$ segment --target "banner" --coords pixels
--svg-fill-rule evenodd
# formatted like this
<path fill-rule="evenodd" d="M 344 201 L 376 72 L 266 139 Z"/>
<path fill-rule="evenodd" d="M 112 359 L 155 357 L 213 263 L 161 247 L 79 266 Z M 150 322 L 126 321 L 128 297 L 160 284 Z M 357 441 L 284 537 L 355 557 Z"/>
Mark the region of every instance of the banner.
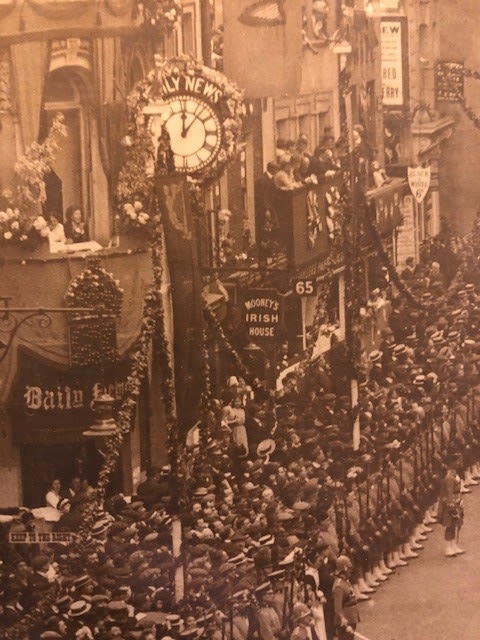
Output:
<path fill-rule="evenodd" d="M 166 253 L 170 275 L 175 332 L 174 351 L 176 395 L 177 401 L 177 415 L 180 427 L 191 426 L 198 418 L 198 404 L 203 387 L 202 377 L 197 374 L 202 370 L 202 318 L 201 275 L 199 267 L 195 231 L 193 224 L 189 192 L 185 176 L 171 176 L 157 175 L 155 182 L 155 188 L 164 227 Z"/>
<path fill-rule="evenodd" d="M 295 95 L 299 92 L 301 83 L 302 45 L 302 16 L 303 2 L 296 0 L 223 0 L 224 18 L 224 73 L 234 80 L 250 99 L 266 97 L 273 97 L 285 94 Z"/>
<path fill-rule="evenodd" d="M 388 108 L 397 108 L 402 107 L 408 103 L 408 60 L 407 25 L 405 17 L 389 17 L 381 19 L 380 34 L 382 83 L 383 105 Z"/>
<path fill-rule="evenodd" d="M 9 531 L 9 544 L 36 544 L 40 543 L 45 544 L 69 544 L 75 540 L 77 534 L 70 532 L 48 532 L 26 531 L 19 532 Z"/>

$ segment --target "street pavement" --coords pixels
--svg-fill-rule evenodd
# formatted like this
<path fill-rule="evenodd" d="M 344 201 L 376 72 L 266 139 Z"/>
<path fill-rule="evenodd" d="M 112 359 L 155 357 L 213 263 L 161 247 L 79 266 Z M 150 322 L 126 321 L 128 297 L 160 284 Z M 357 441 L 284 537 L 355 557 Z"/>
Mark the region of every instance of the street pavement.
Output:
<path fill-rule="evenodd" d="M 383 585 L 378 588 L 372 599 L 361 604 L 360 611 L 361 620 L 357 631 L 370 640 L 480 640 L 480 486 L 472 488 L 472 494 L 465 494 L 465 522 L 460 535 L 460 546 L 468 552 L 463 555 L 452 558 L 444 557 L 443 529 L 439 524 L 433 525 L 433 532 L 429 534 L 419 558 L 410 560 L 408 566 L 397 569 Z"/>

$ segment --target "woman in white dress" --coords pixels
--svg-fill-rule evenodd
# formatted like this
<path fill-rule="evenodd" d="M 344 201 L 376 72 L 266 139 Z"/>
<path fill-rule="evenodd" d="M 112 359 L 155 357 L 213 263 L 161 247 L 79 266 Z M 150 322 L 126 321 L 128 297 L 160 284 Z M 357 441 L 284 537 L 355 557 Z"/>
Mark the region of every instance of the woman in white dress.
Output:
<path fill-rule="evenodd" d="M 49 490 L 46 494 L 45 498 L 46 502 L 46 506 L 44 509 L 45 517 L 45 521 L 56 522 L 60 519 L 61 513 L 57 506 L 61 498 L 61 484 L 60 480 L 56 478 L 52 482 Z"/>
<path fill-rule="evenodd" d="M 58 522 L 62 514 L 60 510 L 57 507 L 61 497 L 61 484 L 59 479 L 54 479 L 52 482 L 50 487 L 45 496 L 46 506 L 30 510 L 36 519 L 44 521 L 46 530 L 51 530 L 54 523 Z"/>
<path fill-rule="evenodd" d="M 236 446 L 245 448 L 244 455 L 248 455 L 249 450 L 247 432 L 245 425 L 245 410 L 242 403 L 242 399 L 240 395 L 237 395 L 230 403 L 223 408 L 223 419 L 231 431 L 233 440 Z"/>

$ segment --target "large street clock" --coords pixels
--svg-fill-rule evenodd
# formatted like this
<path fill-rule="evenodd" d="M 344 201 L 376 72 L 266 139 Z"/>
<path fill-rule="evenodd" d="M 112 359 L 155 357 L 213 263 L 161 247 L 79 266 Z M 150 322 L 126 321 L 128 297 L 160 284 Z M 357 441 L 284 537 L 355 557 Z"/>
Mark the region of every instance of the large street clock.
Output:
<path fill-rule="evenodd" d="M 170 137 L 170 145 L 173 152 L 175 167 L 178 173 L 195 174 L 206 168 L 214 162 L 220 150 L 222 143 L 222 126 L 215 110 L 209 102 L 192 94 L 179 94 L 166 99 L 161 117 Z M 156 134 L 158 130 L 158 125 L 153 117 L 151 123 L 152 132 Z"/>
<path fill-rule="evenodd" d="M 175 172 L 190 176 L 196 181 L 203 182 L 219 178 L 227 162 L 236 155 L 241 134 L 241 125 L 244 112 L 243 96 L 240 90 L 221 73 L 205 66 L 186 56 L 166 60 L 156 56 L 155 69 L 137 86 L 136 99 L 145 125 L 151 133 L 157 168 L 168 165 L 168 171 L 171 171 L 172 159 Z M 164 161 L 168 157 L 168 163 Z"/>

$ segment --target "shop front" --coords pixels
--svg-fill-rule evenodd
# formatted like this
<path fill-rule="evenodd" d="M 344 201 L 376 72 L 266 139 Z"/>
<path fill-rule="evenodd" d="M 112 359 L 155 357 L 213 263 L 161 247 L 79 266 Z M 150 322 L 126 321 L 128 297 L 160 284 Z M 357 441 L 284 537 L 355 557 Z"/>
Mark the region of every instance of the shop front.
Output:
<path fill-rule="evenodd" d="M 101 450 L 101 439 L 97 442 L 82 436 L 82 432 L 91 426 L 95 418 L 94 401 L 106 393 L 112 396 L 117 408 L 122 399 L 129 370 L 129 357 L 124 357 L 115 366 L 111 365 L 103 370 L 90 367 L 78 369 L 60 369 L 23 349 L 19 352 L 17 374 L 12 389 L 8 405 L 12 424 L 13 440 L 20 452 L 23 501 L 30 506 L 42 506 L 45 494 L 53 478 L 60 478 L 63 487 L 67 487 L 73 476 L 79 476 L 91 485 L 95 484 L 102 459 Z M 111 482 L 111 490 L 123 490 L 123 465 L 121 461 Z M 140 425 L 135 425 L 130 438 L 137 440 Z M 148 400 L 144 396 L 140 402 Z"/>
<path fill-rule="evenodd" d="M 125 396 L 125 386 L 135 358 L 137 339 L 141 330 L 145 294 L 152 280 L 151 260 L 147 250 L 140 248 L 133 251 L 106 250 L 90 255 L 6 260 L 2 266 L 3 283 L 0 287 L 0 295 L 10 295 L 12 308 L 57 309 L 58 313 L 49 313 L 49 322 L 38 322 L 34 319 L 21 325 L 7 351 L 0 359 L 0 487 L 0 506 L 41 506 L 50 482 L 57 476 L 67 486 L 73 476 L 80 476 L 93 486 L 103 459 L 101 438 L 89 439 L 81 434 L 94 423 L 93 400 L 106 393 L 113 397 L 116 410 Z M 136 417 L 122 448 L 120 460 L 109 489 L 131 493 L 140 481 L 142 472 L 152 460 L 160 464 L 166 463 L 166 454 L 163 401 L 159 392 L 163 371 L 154 361 L 142 385 L 137 405 Z M 69 307 L 95 307 L 100 303 L 104 311 L 84 316 L 67 313 Z M 171 309 L 167 287 L 164 294 L 168 340 L 172 344 Z M 1 324 L 0 331 L 1 344 L 9 342 L 7 325 Z"/>

